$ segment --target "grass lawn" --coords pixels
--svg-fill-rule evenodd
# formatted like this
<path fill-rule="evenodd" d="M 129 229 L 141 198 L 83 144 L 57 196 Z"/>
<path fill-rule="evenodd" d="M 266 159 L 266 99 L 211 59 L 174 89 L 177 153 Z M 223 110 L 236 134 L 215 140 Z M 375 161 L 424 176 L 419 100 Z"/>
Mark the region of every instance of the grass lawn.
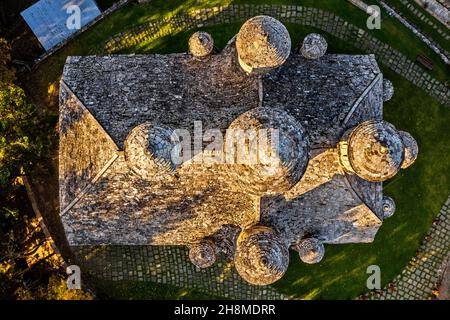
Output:
<path fill-rule="evenodd" d="M 393 8 L 409 21 L 413 21 L 415 26 L 417 26 L 423 33 L 439 43 L 444 50 L 450 51 L 450 42 L 443 37 L 437 30 L 424 21 L 420 19 L 408 8 L 399 0 L 387 0 L 386 3 Z M 431 15 L 414 1 L 410 1 L 410 5 L 411 4 L 431 21 L 440 29 L 444 32 L 445 35 L 450 35 L 450 31 L 439 21 Z"/>
<path fill-rule="evenodd" d="M 420 148 L 419 157 L 415 164 L 385 184 L 385 193 L 393 197 L 397 206 L 396 214 L 384 223 L 372 244 L 327 245 L 325 259 L 318 265 L 304 265 L 296 255 L 292 254 L 290 267 L 284 278 L 274 285 L 278 290 L 292 297 L 310 299 L 343 299 L 352 298 L 366 291 L 366 267 L 374 263 L 381 267 L 383 286 L 401 271 L 415 252 L 441 207 L 450 192 L 450 130 L 448 125 L 450 118 L 450 108 L 441 105 L 412 84 L 380 65 L 385 76 L 394 82 L 395 97 L 384 106 L 385 120 L 392 122 L 399 129 L 410 132 L 417 140 Z M 42 64 L 31 77 L 28 88 L 42 107 L 49 106 L 57 113 L 57 104 L 54 100 L 54 90 L 49 90 L 58 79 L 67 55 L 82 55 L 109 36 L 125 29 L 132 24 L 139 24 L 152 19 L 156 19 L 188 9 L 194 3 L 198 6 L 198 1 L 174 1 L 168 2 L 156 0 L 145 6 L 129 6 L 111 16 Z M 158 297 L 185 298 L 203 296 L 198 292 L 165 286 L 126 281 L 101 283 L 101 287 L 113 297 L 154 298 Z M 426 50 L 423 44 L 394 19 L 388 17 L 384 22 L 382 30 L 374 32 L 375 36 L 412 57 L 419 51 Z M 187 48 L 187 38 L 196 30 L 191 30 L 137 45 L 127 51 L 139 53 L 154 53 L 185 52 Z M 330 0 L 314 1 L 294 1 L 297 4 L 315 6 L 332 11 L 354 24 L 364 26 L 366 14 L 345 2 Z M 222 48 L 231 37 L 238 32 L 241 23 L 201 28 L 211 33 L 218 48 Z M 350 44 L 342 42 L 331 35 L 318 31 L 328 39 L 330 53 L 361 53 Z M 309 27 L 287 24 L 294 45 L 298 45 L 306 34 L 316 30 Z M 437 65 L 434 75 L 439 78 L 448 78 L 448 70 Z M 210 1 L 209 5 L 224 4 L 232 1 Z M 292 0 L 270 2 L 293 4 Z M 248 0 L 244 3 L 257 2 Z"/>

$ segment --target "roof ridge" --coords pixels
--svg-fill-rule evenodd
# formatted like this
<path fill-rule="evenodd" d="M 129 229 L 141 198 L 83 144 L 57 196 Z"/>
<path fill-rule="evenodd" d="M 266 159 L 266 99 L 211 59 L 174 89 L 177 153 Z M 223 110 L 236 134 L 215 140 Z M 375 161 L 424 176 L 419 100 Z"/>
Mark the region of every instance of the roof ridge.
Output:
<path fill-rule="evenodd" d="M 355 102 L 342 122 L 343 125 L 347 123 L 350 119 L 353 114 L 367 95 L 369 93 L 376 83 L 382 79 L 382 73 L 378 73 L 377 75 L 365 89 Z"/>
<path fill-rule="evenodd" d="M 119 152 L 116 152 L 100 171 L 97 174 L 81 191 L 61 212 L 60 215 L 61 216 L 65 215 L 73 206 L 81 200 L 84 196 L 95 184 L 103 175 L 115 161 L 119 156 Z"/>
<path fill-rule="evenodd" d="M 82 110 L 87 112 L 93 118 L 94 122 L 104 133 L 107 139 L 115 146 L 117 151 L 120 151 L 120 149 L 116 142 L 115 142 L 107 131 L 101 124 L 88 108 L 87 108 L 77 95 L 73 92 L 66 82 L 62 79 L 60 81 L 60 85 L 74 98 L 79 105 Z"/>

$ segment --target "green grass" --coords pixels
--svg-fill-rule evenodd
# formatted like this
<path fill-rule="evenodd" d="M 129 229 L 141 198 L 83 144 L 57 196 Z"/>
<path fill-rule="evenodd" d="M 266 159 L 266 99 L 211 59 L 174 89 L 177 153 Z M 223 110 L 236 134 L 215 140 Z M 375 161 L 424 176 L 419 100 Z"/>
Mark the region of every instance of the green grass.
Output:
<path fill-rule="evenodd" d="M 450 50 L 450 42 L 443 37 L 438 31 L 427 23 L 423 21 L 419 18 L 399 0 L 387 0 L 388 5 L 392 7 L 410 22 L 414 22 L 412 23 L 419 28 L 419 30 L 436 41 L 440 44 L 442 48 L 448 51 Z M 418 5 L 412 0 L 411 4 L 429 19 L 433 23 L 440 29 L 446 33 L 443 34 L 449 35 L 450 31 L 439 21 Z"/>
<path fill-rule="evenodd" d="M 373 244 L 327 245 L 325 259 L 319 265 L 307 265 L 301 262 L 296 254 L 292 254 L 290 267 L 284 278 L 274 285 L 279 291 L 296 298 L 313 299 L 345 299 L 352 298 L 366 291 L 366 267 L 374 263 L 381 267 L 383 285 L 393 279 L 406 265 L 423 239 L 433 220 L 450 192 L 450 130 L 448 124 L 450 117 L 450 108 L 443 106 L 406 80 L 380 65 L 385 76 L 393 82 L 395 89 L 394 98 L 384 105 L 385 120 L 392 122 L 398 129 L 408 131 L 417 139 L 420 149 L 419 158 L 413 166 L 403 171 L 385 185 L 385 193 L 393 197 L 397 206 L 396 214 L 384 222 Z M 35 89 L 38 94 L 46 96 L 47 86 L 59 77 L 66 56 L 70 54 L 85 54 L 94 46 L 109 35 L 124 29 L 132 21 L 139 24 L 149 19 L 157 19 L 188 8 L 192 1 L 174 1 L 169 4 L 155 0 L 153 4 L 145 7 L 131 6 L 120 11 L 84 35 L 43 64 L 33 75 L 39 84 Z M 115 298 L 180 298 L 182 290 L 169 286 L 156 286 L 150 283 L 132 282 L 106 282 L 101 285 Z M 126 52 L 153 53 L 186 52 L 188 37 L 196 30 L 191 30 L 137 45 Z M 318 31 L 328 39 L 330 53 L 343 53 L 352 54 L 363 53 L 348 43 L 344 43 L 333 36 L 313 28 L 287 24 L 294 44 L 298 44 L 307 33 Z M 299 1 L 300 4 L 318 6 L 334 12 L 355 24 L 365 23 L 361 16 L 361 11 L 355 11 L 340 1 Z M 397 36 L 402 38 L 403 52 L 418 50 L 414 45 L 414 41 L 408 43 L 409 35 L 393 21 L 384 24 L 393 30 L 383 29 L 377 36 L 393 42 Z M 217 47 L 222 48 L 231 37 L 239 30 L 240 23 L 203 28 L 213 35 Z M 187 290 L 183 297 L 197 297 L 198 292 Z M 162 7 L 155 10 L 159 3 Z"/>

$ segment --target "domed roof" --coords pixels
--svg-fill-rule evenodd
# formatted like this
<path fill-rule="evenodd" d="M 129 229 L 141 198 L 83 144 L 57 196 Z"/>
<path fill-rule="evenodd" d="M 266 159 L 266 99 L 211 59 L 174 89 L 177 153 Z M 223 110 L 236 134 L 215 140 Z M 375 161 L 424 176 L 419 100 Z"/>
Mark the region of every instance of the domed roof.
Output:
<path fill-rule="evenodd" d="M 395 127 L 391 124 L 382 120 L 371 120 L 362 123 L 355 128 L 350 135 L 348 142 L 348 157 L 352 168 L 358 176 L 368 181 L 377 182 L 385 181 L 395 175 L 399 170 L 403 161 L 403 143 L 401 138 Z"/>
<path fill-rule="evenodd" d="M 393 85 L 391 81 L 387 79 L 384 79 L 383 82 L 383 100 L 384 102 L 388 101 L 393 97 L 394 93 L 394 89 Z"/>
<path fill-rule="evenodd" d="M 227 131 L 225 139 L 225 154 L 228 165 L 227 169 L 230 177 L 242 191 L 258 195 L 279 193 L 287 191 L 299 181 L 305 172 L 309 158 L 309 144 L 307 135 L 301 124 L 294 118 L 283 110 L 276 108 L 258 107 L 242 114 L 232 122 Z"/>
<path fill-rule="evenodd" d="M 236 38 L 236 47 L 240 64 L 243 69 L 247 72 L 263 72 L 279 66 L 283 64 L 289 56 L 291 48 L 291 40 L 288 32 L 285 26 L 273 17 L 261 15 L 252 18 L 246 21 L 242 26 Z"/>
<path fill-rule="evenodd" d="M 301 47 L 300 51 L 303 56 L 308 59 L 318 59 L 324 55 L 325 55 L 328 45 L 324 37 L 319 34 L 311 33 L 306 36 L 303 41 L 302 47 Z"/>
<path fill-rule="evenodd" d="M 210 240 L 202 240 L 201 242 L 194 244 L 189 247 L 189 257 L 191 262 L 196 266 L 200 268 L 206 268 L 212 266 L 216 260 L 216 254 L 215 247 L 214 243 Z"/>
<path fill-rule="evenodd" d="M 390 197 L 384 196 L 382 202 L 382 211 L 383 219 L 385 219 L 391 217 L 394 213 L 396 209 L 396 206 L 394 200 Z"/>
<path fill-rule="evenodd" d="M 324 256 L 325 251 L 324 246 L 322 242 L 315 238 L 307 238 L 302 240 L 294 247 L 299 253 L 300 259 L 304 262 L 310 264 L 314 264 L 320 262 Z"/>
<path fill-rule="evenodd" d="M 132 129 L 125 141 L 124 146 L 125 158 L 129 168 L 144 179 L 157 179 L 165 175 L 173 173 L 177 166 L 172 160 L 172 151 L 177 145 L 174 137 L 172 137 L 173 130 L 166 126 L 156 126 L 150 123 L 144 123 Z"/>
<path fill-rule="evenodd" d="M 259 285 L 267 285 L 273 283 L 281 278 L 288 268 L 289 260 L 289 255 L 288 248 L 274 232 L 271 228 L 262 226 L 255 226 L 243 231 L 242 231 L 238 238 L 235 256 L 235 266 L 238 272 L 243 279 L 252 284 Z"/>
<path fill-rule="evenodd" d="M 201 31 L 198 31 L 193 34 L 190 38 L 188 43 L 189 47 L 189 52 L 193 55 L 198 57 L 202 57 L 207 55 L 211 53 L 214 47 L 214 42 L 212 37 L 209 33 Z"/>
<path fill-rule="evenodd" d="M 408 168 L 408 167 L 414 163 L 417 158 L 418 154 L 418 145 L 416 141 L 412 136 L 412 135 L 407 132 L 403 131 L 399 131 L 399 133 L 403 142 L 404 148 L 404 160 L 401 167 L 404 169 Z"/>

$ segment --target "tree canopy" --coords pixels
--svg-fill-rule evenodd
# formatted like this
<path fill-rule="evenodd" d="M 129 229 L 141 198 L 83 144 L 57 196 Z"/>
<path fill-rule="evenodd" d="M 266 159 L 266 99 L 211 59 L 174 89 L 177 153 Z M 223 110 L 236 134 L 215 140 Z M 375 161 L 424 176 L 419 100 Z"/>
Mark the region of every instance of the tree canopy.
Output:
<path fill-rule="evenodd" d="M 24 92 L 21 88 L 13 84 L 9 84 L 0 88 L 0 186 L 6 187 L 17 177 L 26 173 L 31 169 L 35 161 L 39 158 L 44 147 L 44 137 L 41 131 L 36 109 L 32 104 L 28 103 Z"/>
<path fill-rule="evenodd" d="M 11 48 L 7 41 L 5 40 L 6 39 L 0 38 L 0 86 L 6 85 L 15 81 L 16 77 L 14 68 L 11 65 L 12 60 L 11 55 Z"/>

